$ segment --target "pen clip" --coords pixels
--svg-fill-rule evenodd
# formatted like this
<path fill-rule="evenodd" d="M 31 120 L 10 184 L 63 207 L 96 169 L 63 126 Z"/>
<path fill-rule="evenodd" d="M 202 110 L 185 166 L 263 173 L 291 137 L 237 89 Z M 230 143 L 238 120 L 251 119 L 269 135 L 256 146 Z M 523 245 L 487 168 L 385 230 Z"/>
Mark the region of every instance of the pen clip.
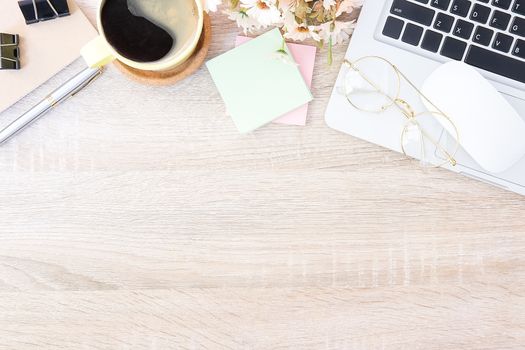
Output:
<path fill-rule="evenodd" d="M 99 68 L 96 73 L 96 74 L 91 77 L 82 84 L 77 87 L 71 94 L 69 97 L 72 97 L 79 93 L 82 90 L 88 86 L 101 75 L 102 71 L 102 68 Z"/>

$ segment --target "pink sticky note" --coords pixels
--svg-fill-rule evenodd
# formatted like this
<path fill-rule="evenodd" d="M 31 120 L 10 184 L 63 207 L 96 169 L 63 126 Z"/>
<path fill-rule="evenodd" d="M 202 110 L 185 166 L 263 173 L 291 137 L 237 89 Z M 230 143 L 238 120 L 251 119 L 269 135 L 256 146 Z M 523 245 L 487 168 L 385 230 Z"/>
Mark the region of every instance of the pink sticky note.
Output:
<path fill-rule="evenodd" d="M 287 43 L 290 52 L 299 66 L 299 69 L 308 87 L 311 87 L 316 51 L 316 47 L 314 46 L 304 45 L 292 43 Z M 273 122 L 283 124 L 304 126 L 306 123 L 308 108 L 308 103 L 274 120 Z M 237 36 L 236 38 L 235 47 L 253 39 L 245 36 Z"/>

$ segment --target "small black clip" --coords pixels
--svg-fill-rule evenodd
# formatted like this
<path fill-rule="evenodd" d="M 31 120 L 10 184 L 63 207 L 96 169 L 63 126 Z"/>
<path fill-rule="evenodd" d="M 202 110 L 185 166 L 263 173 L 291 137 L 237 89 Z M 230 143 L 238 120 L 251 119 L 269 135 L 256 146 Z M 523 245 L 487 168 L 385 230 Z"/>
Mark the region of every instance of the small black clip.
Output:
<path fill-rule="evenodd" d="M 18 4 L 25 18 L 26 24 L 31 24 L 36 23 L 40 21 L 50 20 L 59 17 L 67 16 L 70 14 L 68 5 L 66 0 L 19 0 Z"/>
<path fill-rule="evenodd" d="M 12 34 L 0 33 L 0 70 L 16 70 L 20 69 L 20 54 L 18 45 L 19 43 L 19 38 L 18 34 Z"/>

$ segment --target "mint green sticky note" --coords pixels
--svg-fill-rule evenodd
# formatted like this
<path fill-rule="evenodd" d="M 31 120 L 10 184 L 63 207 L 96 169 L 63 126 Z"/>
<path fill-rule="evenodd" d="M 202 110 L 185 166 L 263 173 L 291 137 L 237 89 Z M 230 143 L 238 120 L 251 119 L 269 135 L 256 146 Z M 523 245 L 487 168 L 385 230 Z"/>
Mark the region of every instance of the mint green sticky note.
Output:
<path fill-rule="evenodd" d="M 283 60 L 278 58 L 277 51 L 281 48 L 283 38 L 278 28 L 264 34 L 207 62 L 207 66 L 230 115 L 239 131 L 243 133 L 251 131 L 266 124 L 279 117 L 307 103 L 313 99 L 311 93 L 287 48 L 288 56 Z"/>

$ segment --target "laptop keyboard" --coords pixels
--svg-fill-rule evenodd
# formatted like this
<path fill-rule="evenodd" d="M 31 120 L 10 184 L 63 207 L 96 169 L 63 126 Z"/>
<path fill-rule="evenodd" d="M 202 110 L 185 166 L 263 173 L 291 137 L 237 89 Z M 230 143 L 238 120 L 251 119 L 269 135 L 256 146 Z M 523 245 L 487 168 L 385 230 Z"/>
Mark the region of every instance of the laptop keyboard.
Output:
<path fill-rule="evenodd" d="M 457 60 L 504 77 L 525 83 L 525 0 L 393 0 L 392 4 L 382 30 L 382 35 L 400 41 L 416 51 L 423 50 L 432 55 L 439 55 L 445 58 Z"/>

